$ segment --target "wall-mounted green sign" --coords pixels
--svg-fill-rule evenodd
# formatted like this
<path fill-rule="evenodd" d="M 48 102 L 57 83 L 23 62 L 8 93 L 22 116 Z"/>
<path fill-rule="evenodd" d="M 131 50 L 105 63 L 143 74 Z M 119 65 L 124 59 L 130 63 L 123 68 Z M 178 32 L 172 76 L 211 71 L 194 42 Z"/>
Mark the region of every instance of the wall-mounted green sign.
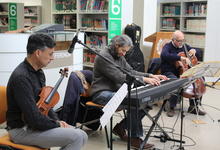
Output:
<path fill-rule="evenodd" d="M 9 3 L 9 30 L 16 30 L 17 28 L 17 4 L 15 3 Z"/>
<path fill-rule="evenodd" d="M 121 35 L 121 23 L 122 7 L 122 0 L 110 0 L 109 3 L 109 29 L 108 27 L 109 32 L 108 32 L 109 34 L 108 38 L 110 41 L 113 37 L 117 35 Z"/>

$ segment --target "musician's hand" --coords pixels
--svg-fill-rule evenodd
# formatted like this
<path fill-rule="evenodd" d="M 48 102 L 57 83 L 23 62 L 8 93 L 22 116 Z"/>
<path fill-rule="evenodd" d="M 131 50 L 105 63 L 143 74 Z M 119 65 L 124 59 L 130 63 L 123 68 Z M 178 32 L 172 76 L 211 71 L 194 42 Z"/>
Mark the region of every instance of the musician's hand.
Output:
<path fill-rule="evenodd" d="M 160 80 L 158 80 L 154 78 L 143 77 L 143 81 L 146 83 L 148 83 L 152 85 L 160 85 Z"/>
<path fill-rule="evenodd" d="M 189 49 L 189 55 L 191 56 L 195 56 L 196 52 L 196 50 L 195 49 L 191 49 L 190 51 Z"/>
<path fill-rule="evenodd" d="M 191 63 L 191 61 L 186 57 L 182 57 L 181 55 L 181 61 L 188 65 L 192 64 Z"/>
<path fill-rule="evenodd" d="M 168 78 L 166 76 L 162 75 L 152 75 L 149 77 L 156 79 L 160 81 L 161 80 L 168 80 Z"/>
<path fill-rule="evenodd" d="M 58 121 L 60 125 L 60 127 L 67 128 L 73 127 L 72 126 L 68 124 L 64 121 Z"/>

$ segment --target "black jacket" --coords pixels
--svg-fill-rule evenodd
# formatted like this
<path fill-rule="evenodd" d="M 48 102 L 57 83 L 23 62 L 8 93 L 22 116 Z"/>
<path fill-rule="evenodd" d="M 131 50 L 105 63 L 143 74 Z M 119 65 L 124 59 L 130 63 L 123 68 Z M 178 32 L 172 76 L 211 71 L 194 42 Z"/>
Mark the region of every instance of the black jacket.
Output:
<path fill-rule="evenodd" d="M 126 80 L 126 74 L 113 65 L 109 63 L 104 60 L 99 56 L 96 56 L 95 60 L 94 69 L 94 73 L 93 80 L 91 88 L 91 95 L 94 96 L 94 94 L 95 94 L 102 91 L 111 91 L 116 92 Z M 117 54 L 112 50 L 108 48 L 109 49 L 102 50 L 100 53 L 100 54 L 116 64 L 117 65 L 124 69 L 125 69 L 131 74 L 135 76 L 136 78 L 137 79 L 143 82 L 143 76 L 149 77 L 148 76 L 150 75 L 147 73 L 139 72 L 134 70 L 127 62 L 123 56 L 117 56 Z"/>
<path fill-rule="evenodd" d="M 59 127 L 59 123 L 56 122 L 58 119 L 56 115 L 51 108 L 50 112 L 49 112 L 48 116 L 42 115 L 38 108 L 36 104 L 39 99 L 39 95 L 41 88 L 45 86 L 45 76 L 42 70 L 35 71 L 32 67 L 27 61 L 28 60 L 24 60 L 12 73 L 8 82 L 7 89 L 7 99 L 8 109 L 6 114 L 7 126 L 11 129 L 16 128 L 20 128 L 24 126 L 27 126 L 32 129 L 37 130 L 46 130 L 54 128 Z"/>

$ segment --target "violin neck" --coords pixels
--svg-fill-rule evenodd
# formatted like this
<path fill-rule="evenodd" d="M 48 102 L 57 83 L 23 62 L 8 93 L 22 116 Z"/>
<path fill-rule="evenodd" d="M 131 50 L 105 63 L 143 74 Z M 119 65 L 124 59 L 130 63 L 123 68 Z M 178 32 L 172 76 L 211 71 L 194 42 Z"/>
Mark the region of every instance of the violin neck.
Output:
<path fill-rule="evenodd" d="M 52 90 L 51 93 L 50 93 L 45 101 L 45 103 L 49 104 L 52 98 L 57 91 L 58 88 L 62 81 L 64 77 L 62 74 L 61 76 Z"/>

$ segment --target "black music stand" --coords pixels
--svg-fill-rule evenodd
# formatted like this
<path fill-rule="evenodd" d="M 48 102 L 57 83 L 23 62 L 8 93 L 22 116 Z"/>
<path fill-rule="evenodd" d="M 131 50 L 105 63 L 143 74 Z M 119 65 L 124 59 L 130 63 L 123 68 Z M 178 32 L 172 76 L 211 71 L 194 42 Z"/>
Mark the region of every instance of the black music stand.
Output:
<path fill-rule="evenodd" d="M 210 85 L 206 84 L 204 85 L 211 88 L 216 88 L 214 87 L 216 83 L 220 80 L 220 61 L 206 61 L 208 62 L 203 62 L 195 66 L 194 66 L 186 71 L 180 76 L 183 77 L 191 77 L 195 79 L 205 77 L 214 78 L 218 77 L 219 78 L 215 81 L 211 83 L 213 84 Z M 194 123 L 199 124 L 203 124 L 204 122 L 200 120 L 196 119 L 197 120 L 193 120 Z M 198 115 L 197 116 L 198 118 Z"/>
<path fill-rule="evenodd" d="M 204 77 L 202 76 L 207 76 L 207 72 L 210 68 L 210 63 L 205 63 L 200 64 L 191 68 L 185 72 L 184 73 L 181 77 L 189 77 L 191 81 L 191 82 L 188 83 L 188 85 L 182 88 L 179 96 L 180 96 L 181 102 L 181 120 L 180 137 L 180 141 L 182 141 L 182 140 L 183 134 L 182 136 L 183 128 L 183 120 L 184 116 L 183 105 L 183 96 L 182 94 L 185 89 L 191 84 L 195 84 L 193 83 L 197 80 L 196 79 Z M 179 146 L 178 150 L 184 150 L 184 146 L 183 148 L 182 143 L 184 142 L 180 142 L 180 146 Z M 216 67 L 215 68 L 216 70 Z"/>
<path fill-rule="evenodd" d="M 185 116 L 184 117 L 183 104 L 183 96 L 181 94 L 183 92 L 184 88 L 183 89 L 182 87 L 180 95 L 181 105 L 181 116 L 180 114 L 181 118 L 181 122 L 180 133 L 180 145 L 178 149 L 179 150 L 184 150 L 184 147 L 182 145 L 183 141 L 182 143 L 183 139 L 183 120 Z"/>

